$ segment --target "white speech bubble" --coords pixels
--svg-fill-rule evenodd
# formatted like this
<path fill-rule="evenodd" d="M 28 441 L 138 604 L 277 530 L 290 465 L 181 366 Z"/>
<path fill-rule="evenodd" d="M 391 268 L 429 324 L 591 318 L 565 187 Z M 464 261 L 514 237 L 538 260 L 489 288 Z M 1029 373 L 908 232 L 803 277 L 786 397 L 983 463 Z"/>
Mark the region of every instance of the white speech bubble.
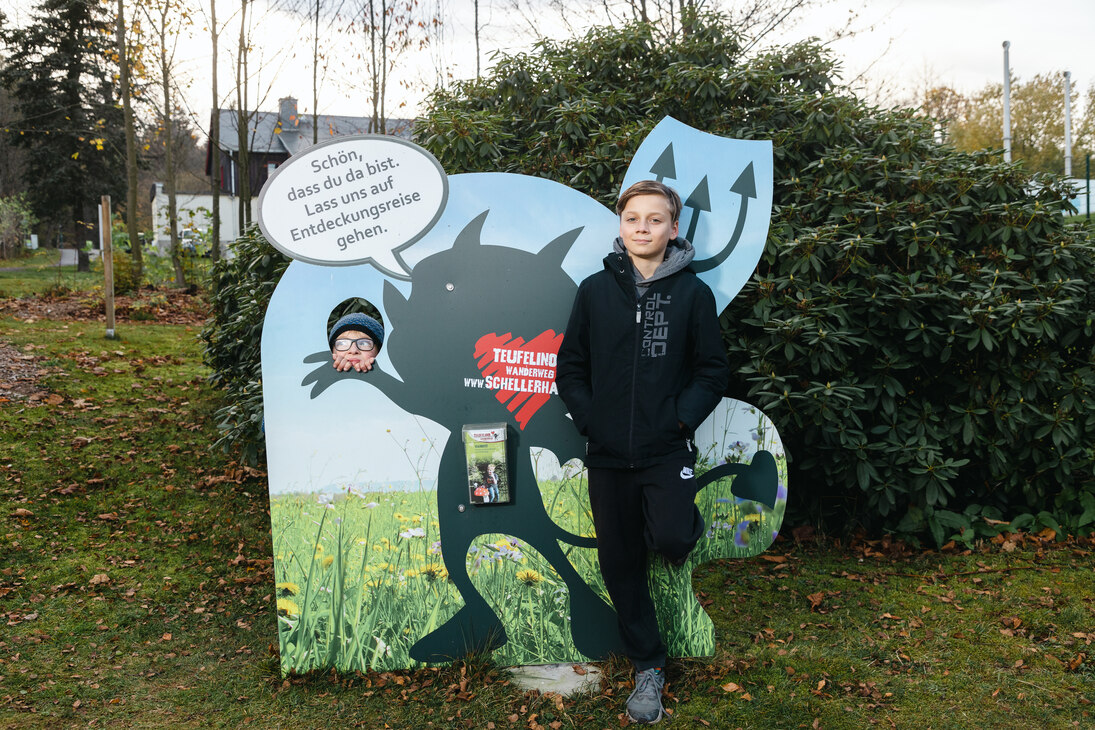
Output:
<path fill-rule="evenodd" d="M 425 235 L 440 217 L 448 195 L 448 179 L 438 161 L 426 150 L 406 140 L 378 135 L 355 135 L 324 142 L 293 156 L 269 177 L 259 196 L 259 227 L 269 242 L 285 254 L 297 260 L 320 265 L 351 265 L 370 262 L 387 275 L 403 279 L 410 278 L 399 252 Z"/>

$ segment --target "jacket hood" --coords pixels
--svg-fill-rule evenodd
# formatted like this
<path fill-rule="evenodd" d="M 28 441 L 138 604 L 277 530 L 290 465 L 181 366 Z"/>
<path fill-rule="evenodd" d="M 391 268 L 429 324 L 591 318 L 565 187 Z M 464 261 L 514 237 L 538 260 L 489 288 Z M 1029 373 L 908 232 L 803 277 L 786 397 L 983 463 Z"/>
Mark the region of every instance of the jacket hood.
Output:
<path fill-rule="evenodd" d="M 695 250 L 691 243 L 685 238 L 679 236 L 669 241 L 664 259 L 649 278 L 644 280 L 632 264 L 631 269 L 636 286 L 644 289 L 654 282 L 672 275 L 684 269 L 691 263 L 695 256 Z M 628 257 L 622 238 L 617 237 L 613 244 L 613 252 Z"/>

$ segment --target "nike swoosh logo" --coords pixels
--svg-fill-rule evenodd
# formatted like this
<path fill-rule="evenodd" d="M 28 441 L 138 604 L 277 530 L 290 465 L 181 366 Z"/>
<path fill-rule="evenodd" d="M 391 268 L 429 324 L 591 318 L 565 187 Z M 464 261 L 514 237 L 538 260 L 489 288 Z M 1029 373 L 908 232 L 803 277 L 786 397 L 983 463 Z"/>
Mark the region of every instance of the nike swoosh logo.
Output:
<path fill-rule="evenodd" d="M 693 478 L 694 475 L 693 468 L 683 467 L 680 473 L 680 479 L 688 479 Z"/>

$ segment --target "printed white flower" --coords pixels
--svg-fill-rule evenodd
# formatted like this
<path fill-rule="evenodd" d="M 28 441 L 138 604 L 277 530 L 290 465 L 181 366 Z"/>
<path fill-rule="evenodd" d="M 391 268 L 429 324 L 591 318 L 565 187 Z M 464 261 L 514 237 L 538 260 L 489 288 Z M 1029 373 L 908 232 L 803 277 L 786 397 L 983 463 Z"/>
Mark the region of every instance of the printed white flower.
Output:
<path fill-rule="evenodd" d="M 392 654 L 390 646 L 378 637 L 374 637 L 377 647 L 377 653 L 386 657 L 390 657 Z"/>

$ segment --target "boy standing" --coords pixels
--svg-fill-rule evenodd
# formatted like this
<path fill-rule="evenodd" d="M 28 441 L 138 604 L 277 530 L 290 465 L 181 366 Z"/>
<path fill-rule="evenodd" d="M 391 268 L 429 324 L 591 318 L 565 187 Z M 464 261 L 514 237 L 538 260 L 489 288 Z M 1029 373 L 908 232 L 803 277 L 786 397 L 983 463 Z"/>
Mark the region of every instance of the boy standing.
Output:
<path fill-rule="evenodd" d="M 665 714 L 661 703 L 666 655 L 647 581 L 647 553 L 658 552 L 675 565 L 683 564 L 705 528 L 695 502 L 693 432 L 720 401 L 730 377 L 712 292 L 688 267 L 695 253 L 689 241 L 677 237 L 681 198 L 671 187 L 649 180 L 633 184 L 619 197 L 620 232 L 602 270 L 581 282 L 558 356 L 557 386 L 579 432 L 587 438 L 586 466 L 602 576 L 617 612 L 619 629 L 626 653 L 636 668 L 635 688 L 627 702 L 627 712 L 636 723 L 654 724 Z"/>
<path fill-rule="evenodd" d="M 495 471 L 495 465 L 492 463 L 488 463 L 487 467 L 486 484 L 490 502 L 497 502 L 499 498 L 499 482 L 498 477 Z"/>

